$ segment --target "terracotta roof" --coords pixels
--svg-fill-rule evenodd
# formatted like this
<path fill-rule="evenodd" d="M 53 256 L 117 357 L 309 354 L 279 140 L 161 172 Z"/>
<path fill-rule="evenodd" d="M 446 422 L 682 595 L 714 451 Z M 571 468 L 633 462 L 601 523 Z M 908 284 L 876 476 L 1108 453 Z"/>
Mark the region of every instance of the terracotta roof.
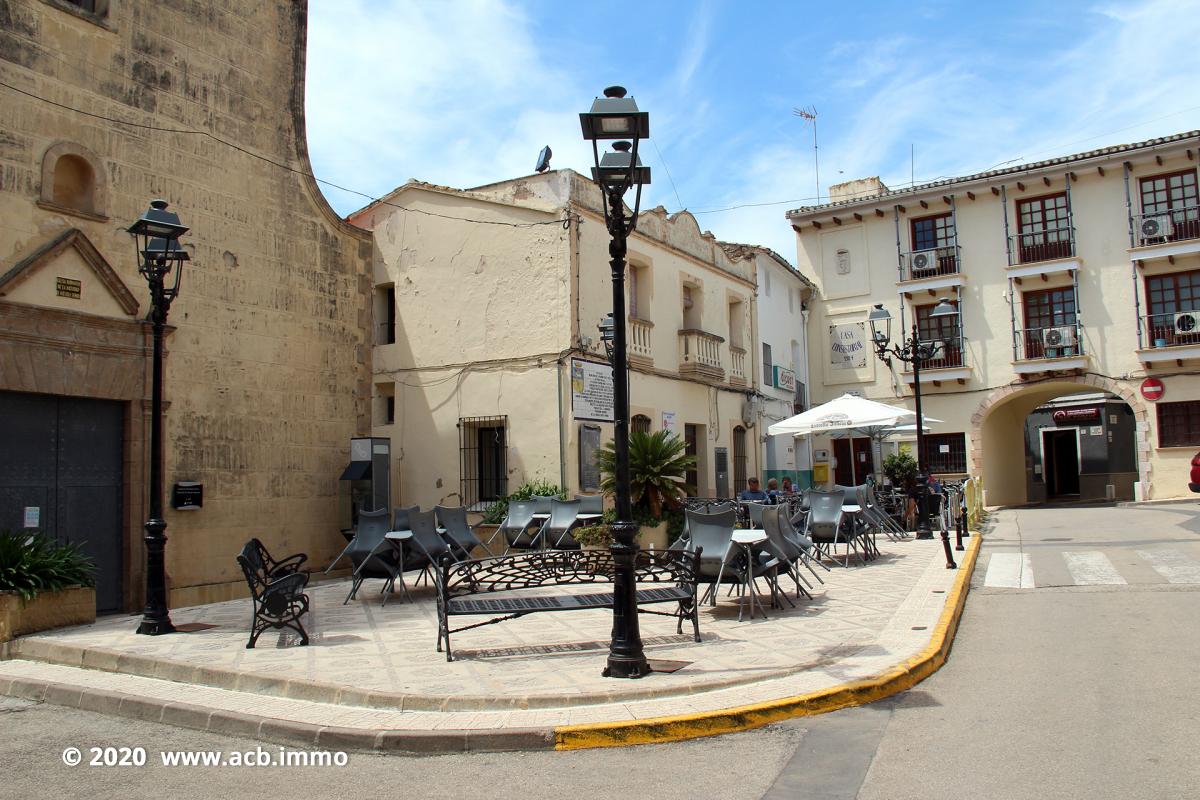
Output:
<path fill-rule="evenodd" d="M 1200 139 L 1200 129 L 1129 144 L 1116 145 L 1056 158 L 927 183 L 903 189 L 888 190 L 882 193 L 813 206 L 803 206 L 787 211 L 784 216 L 790 217 L 809 214 L 826 210 L 869 204 L 884 198 L 918 195 L 938 188 L 979 181 L 1002 176 L 1032 172 L 1051 167 L 1130 152 L 1162 145 L 1183 142 L 1192 138 Z"/>

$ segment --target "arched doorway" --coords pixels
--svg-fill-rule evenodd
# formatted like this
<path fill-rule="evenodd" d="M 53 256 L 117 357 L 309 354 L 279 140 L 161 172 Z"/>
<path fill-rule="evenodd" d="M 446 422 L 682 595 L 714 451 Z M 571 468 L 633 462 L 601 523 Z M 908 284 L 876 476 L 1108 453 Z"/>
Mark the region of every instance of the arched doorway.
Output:
<path fill-rule="evenodd" d="M 1069 442 L 1049 441 L 1052 454 L 1049 458 L 1030 459 L 1026 442 L 1026 422 L 1032 411 L 1058 398 L 1072 395 L 1103 393 L 1117 399 L 1129 407 L 1135 428 L 1137 478 L 1145 486 L 1149 483 L 1148 412 L 1133 387 L 1098 376 L 1059 377 L 1024 384 L 1012 384 L 990 392 L 972 418 L 972 474 L 982 475 L 986 505 L 1018 505 L 1047 499 L 1048 491 L 1030 491 L 1034 484 L 1034 460 L 1042 461 L 1040 481 L 1045 486 L 1047 462 L 1049 460 L 1052 466 L 1055 451 L 1069 456 Z M 1033 446 L 1043 448 L 1046 447 L 1041 437 L 1035 438 Z M 1059 494 L 1068 494 L 1060 483 L 1052 486 Z"/>

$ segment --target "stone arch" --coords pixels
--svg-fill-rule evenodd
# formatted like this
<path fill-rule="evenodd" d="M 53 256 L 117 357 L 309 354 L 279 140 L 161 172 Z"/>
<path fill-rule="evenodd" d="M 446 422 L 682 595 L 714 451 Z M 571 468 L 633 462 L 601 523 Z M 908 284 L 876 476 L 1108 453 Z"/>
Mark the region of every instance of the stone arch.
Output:
<path fill-rule="evenodd" d="M 1149 487 L 1151 478 L 1151 444 L 1148 407 L 1131 381 L 1120 381 L 1093 374 L 1070 376 L 1057 376 L 1043 380 L 1009 384 L 989 392 L 981 402 L 971 418 L 971 474 L 983 476 L 984 489 L 988 489 L 988 466 L 984 458 L 986 445 L 989 439 L 988 423 L 994 421 L 994 415 L 1011 404 L 1020 403 L 1018 408 L 1030 405 L 1029 410 L 1054 397 L 1072 393 L 1093 390 L 1107 392 L 1125 402 L 1133 412 L 1135 423 L 1135 442 L 1137 450 L 1138 479 L 1144 487 Z M 989 498 L 989 504 L 1005 505 L 1014 502 L 1006 496 Z M 1022 426 L 1028 411 L 1018 415 Z"/>
<path fill-rule="evenodd" d="M 41 172 L 40 200 L 42 205 L 95 218 L 104 218 L 107 199 L 107 176 L 99 159 L 91 150 L 77 143 L 64 141 L 52 145 L 43 156 Z"/>

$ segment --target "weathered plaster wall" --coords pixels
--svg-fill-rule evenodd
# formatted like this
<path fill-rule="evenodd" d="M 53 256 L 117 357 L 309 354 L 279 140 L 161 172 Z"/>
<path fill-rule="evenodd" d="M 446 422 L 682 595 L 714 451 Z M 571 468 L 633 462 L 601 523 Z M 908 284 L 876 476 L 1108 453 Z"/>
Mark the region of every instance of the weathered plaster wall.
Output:
<path fill-rule="evenodd" d="M 63 10 L 58 3 L 0 0 L 0 79 L 25 93 L 52 100 L 57 106 L 0 86 L 0 274 L 68 227 L 80 228 L 142 306 L 122 321 L 136 326 L 149 301 L 125 227 L 142 213 L 151 198 L 164 197 L 192 230 L 184 239 L 192 257 L 171 314 L 166 367 L 166 483 L 192 479 L 205 483 L 205 509 L 187 514 L 168 512 L 167 566 L 175 605 L 245 593 L 234 556 L 246 539 L 258 535 L 272 551 L 308 551 L 311 563 L 322 564 L 344 545 L 336 531 L 338 474 L 346 461 L 350 436 L 366 431 L 369 376 L 369 237 L 336 218 L 309 179 L 288 170 L 309 171 L 302 120 L 306 3 L 238 0 L 198 4 L 113 1 L 102 18 Z M 27 328 L 0 333 L 0 361 L 32 363 L 35 377 L 9 368 L 0 373 L 0 389 L 43 391 L 56 382 L 44 373 L 60 369 L 48 355 L 77 346 L 81 332 L 62 340 L 39 333 L 40 307 L 70 305 L 46 293 L 60 267 L 50 263 L 38 280 L 24 283 L 20 295 L 0 299 L 0 311 L 22 305 Z M 127 523 L 128 605 L 140 605 L 145 473 L 145 399 L 149 396 L 147 352 L 120 356 L 144 378 L 128 416 Z M 104 186 L 101 205 L 90 215 L 41 204 L 43 155 L 67 141 L 94 153 Z M 84 278 L 75 314 L 108 318 L 117 316 L 101 285 L 68 260 L 60 268 Z M 62 394 L 93 393 L 97 386 L 59 380 Z"/>

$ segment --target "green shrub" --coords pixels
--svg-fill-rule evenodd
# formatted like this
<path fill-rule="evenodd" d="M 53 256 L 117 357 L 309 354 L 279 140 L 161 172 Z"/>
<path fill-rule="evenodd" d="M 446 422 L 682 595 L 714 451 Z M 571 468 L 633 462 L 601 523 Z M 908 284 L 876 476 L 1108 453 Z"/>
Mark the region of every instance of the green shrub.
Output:
<path fill-rule="evenodd" d="M 73 543 L 59 543 L 40 532 L 18 533 L 3 530 L 0 534 L 0 591 L 14 591 L 27 601 L 40 592 L 51 592 L 78 585 L 94 586 L 95 564 Z"/>
<path fill-rule="evenodd" d="M 899 452 L 885 458 L 882 465 L 883 471 L 895 487 L 907 487 L 915 480 L 917 473 L 917 464 L 913 457 L 905 452 Z"/>
<path fill-rule="evenodd" d="M 565 499 L 564 490 L 556 484 L 542 480 L 535 480 L 525 484 L 501 500 L 494 503 L 484 514 L 481 521 L 484 524 L 498 524 L 504 520 L 507 515 L 509 502 L 530 499 L 535 495 L 544 496 L 553 496 Z"/>
<path fill-rule="evenodd" d="M 696 458 L 685 453 L 685 442 L 670 431 L 661 430 L 654 433 L 634 431 L 629 436 L 629 464 L 630 492 L 635 518 L 642 519 L 643 512 L 656 523 L 665 518 L 664 511 L 679 508 L 682 497 L 691 489 L 685 482 L 686 472 L 696 466 Z M 597 464 L 602 475 L 601 488 L 607 494 L 614 495 L 616 487 L 616 462 L 615 443 L 609 440 L 597 454 Z"/>

